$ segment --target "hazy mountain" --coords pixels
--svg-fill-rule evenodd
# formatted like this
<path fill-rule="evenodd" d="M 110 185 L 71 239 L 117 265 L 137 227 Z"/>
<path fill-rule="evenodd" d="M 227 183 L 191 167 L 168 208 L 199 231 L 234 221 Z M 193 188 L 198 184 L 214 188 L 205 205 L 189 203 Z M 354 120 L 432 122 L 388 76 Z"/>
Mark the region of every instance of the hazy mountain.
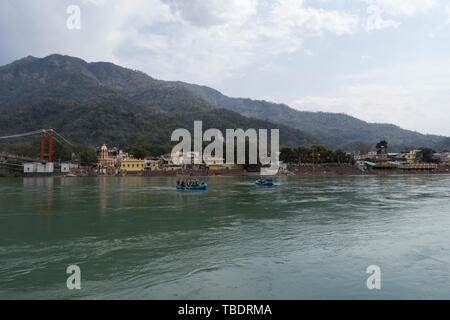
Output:
<path fill-rule="evenodd" d="M 425 135 L 390 124 L 369 123 L 344 114 L 335 113 L 313 112 L 299 111 L 283 104 L 277 104 L 265 101 L 240 98 L 230 98 L 211 88 L 182 82 L 168 82 L 186 89 L 201 98 L 216 106 L 237 112 L 243 115 L 277 122 L 308 132 L 330 147 L 340 147 L 352 151 L 357 149 L 356 142 L 363 142 L 374 147 L 377 142 L 384 139 L 388 141 L 392 150 L 398 150 L 407 147 L 435 146 L 440 149 L 445 142 L 444 137 L 435 135 Z"/>
<path fill-rule="evenodd" d="M 384 138 L 395 148 L 446 145 L 443 137 L 422 134 L 402 129 L 396 126 L 387 124 L 371 124 L 343 114 L 300 112 L 285 105 L 255 100 L 226 97 L 214 89 L 180 82 L 171 82 L 156 80 L 141 72 L 103 62 L 91 63 L 69 56 L 51 55 L 44 58 L 27 57 L 0 68 L 0 134 L 7 134 L 36 129 L 53 127 L 77 142 L 84 142 L 94 145 L 106 142 L 123 145 L 132 143 L 138 136 L 147 135 L 152 143 L 169 143 L 171 131 L 176 128 L 191 128 L 194 120 L 203 120 L 205 129 L 214 127 L 223 130 L 227 128 L 279 128 L 282 145 L 304 145 L 320 142 L 334 148 L 341 147 L 352 151 L 357 141 L 372 145 Z"/>
<path fill-rule="evenodd" d="M 75 142 L 96 145 L 106 142 L 123 146 L 133 143 L 136 138 L 144 135 L 148 137 L 149 143 L 170 144 L 170 135 L 175 128 L 192 129 L 194 120 L 203 120 L 205 130 L 209 128 L 217 128 L 223 131 L 227 128 L 279 128 L 282 143 L 288 145 L 305 145 L 317 142 L 315 138 L 296 129 L 262 120 L 243 116 L 235 112 L 214 106 L 185 89 L 152 78 L 140 72 L 120 67 L 110 63 L 87 63 L 81 59 L 58 55 L 52 55 L 42 59 L 28 57 L 0 68 L 0 134 L 9 134 L 45 128 L 53 128 Z"/>
<path fill-rule="evenodd" d="M 80 102 L 103 95 L 119 93 L 154 110 L 173 112 L 182 111 L 205 111 L 213 108 L 210 104 L 184 89 L 154 79 L 140 72 L 120 67 L 110 63 L 89 63 L 77 58 L 58 55 L 51 55 L 41 59 L 30 57 L 22 59 L 0 68 L 0 110 L 5 110 L 12 107 L 20 107 L 43 98 L 53 98 L 73 102 Z"/>

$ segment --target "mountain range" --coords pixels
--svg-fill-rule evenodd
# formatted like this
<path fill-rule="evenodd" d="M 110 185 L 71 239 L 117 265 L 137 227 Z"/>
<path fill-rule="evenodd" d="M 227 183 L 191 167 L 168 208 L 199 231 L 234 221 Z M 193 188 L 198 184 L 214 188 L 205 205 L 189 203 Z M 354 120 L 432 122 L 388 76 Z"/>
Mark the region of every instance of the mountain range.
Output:
<path fill-rule="evenodd" d="M 423 146 L 450 149 L 450 138 L 434 135 L 426 135 L 403 129 L 395 125 L 368 123 L 344 114 L 298 111 L 286 105 L 263 101 L 228 97 L 214 89 L 189 83 L 157 80 L 142 72 L 121 67 L 111 63 L 103 62 L 88 63 L 78 58 L 55 54 L 44 58 L 26 57 L 0 68 L 0 136 L 30 131 L 42 128 L 53 128 L 75 143 L 85 143 L 93 146 L 105 143 L 121 146 L 129 145 L 141 136 L 146 136 L 151 144 L 168 144 L 173 130 L 177 128 L 192 129 L 194 120 L 203 120 L 204 128 L 216 128 L 223 131 L 227 128 L 280 128 L 280 144 L 294 146 L 322 143 L 331 148 L 342 148 L 354 152 L 360 145 L 373 146 L 380 140 L 388 140 L 391 150 Z"/>
<path fill-rule="evenodd" d="M 426 135 L 404 129 L 392 124 L 369 123 L 342 113 L 333 113 L 298 111 L 284 104 L 278 104 L 261 100 L 254 100 L 242 98 L 230 98 L 211 88 L 182 82 L 171 82 L 171 84 L 185 88 L 205 100 L 216 106 L 237 112 L 243 115 L 276 122 L 306 131 L 330 148 L 340 148 L 354 151 L 358 144 L 363 143 L 373 146 L 382 139 L 388 141 L 392 148 L 397 149 L 425 146 L 435 146 L 440 143 L 446 145 L 444 137 L 436 135 Z"/>

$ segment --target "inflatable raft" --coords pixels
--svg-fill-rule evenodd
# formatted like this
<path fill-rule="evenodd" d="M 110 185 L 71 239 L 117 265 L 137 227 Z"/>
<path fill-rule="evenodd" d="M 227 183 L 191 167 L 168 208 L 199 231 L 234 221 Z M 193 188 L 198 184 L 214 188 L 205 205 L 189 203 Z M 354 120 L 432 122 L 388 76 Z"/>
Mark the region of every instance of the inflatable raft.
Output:
<path fill-rule="evenodd" d="M 273 181 L 268 181 L 262 182 L 259 180 L 258 180 L 254 183 L 257 185 L 268 186 L 272 186 L 274 185 Z"/>
<path fill-rule="evenodd" d="M 207 188 L 207 184 L 203 183 L 202 185 L 198 186 L 187 186 L 177 185 L 177 189 L 180 190 L 206 190 Z"/>

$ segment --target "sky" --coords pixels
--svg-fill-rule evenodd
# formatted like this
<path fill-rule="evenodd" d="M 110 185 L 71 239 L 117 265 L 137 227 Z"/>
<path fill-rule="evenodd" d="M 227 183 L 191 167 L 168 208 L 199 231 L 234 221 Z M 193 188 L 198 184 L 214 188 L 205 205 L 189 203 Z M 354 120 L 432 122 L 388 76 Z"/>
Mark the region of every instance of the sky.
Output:
<path fill-rule="evenodd" d="M 79 57 L 88 61 L 109 61 L 125 67 L 140 70 L 155 78 L 165 80 L 179 80 L 212 87 L 229 96 L 266 100 L 286 104 L 299 110 L 345 113 L 369 122 L 393 123 L 407 129 L 426 133 L 450 136 L 450 1 L 446 0 L 135 0 L 1 0 L 0 5 L 0 66 L 27 56 L 43 57 L 55 53 Z"/>

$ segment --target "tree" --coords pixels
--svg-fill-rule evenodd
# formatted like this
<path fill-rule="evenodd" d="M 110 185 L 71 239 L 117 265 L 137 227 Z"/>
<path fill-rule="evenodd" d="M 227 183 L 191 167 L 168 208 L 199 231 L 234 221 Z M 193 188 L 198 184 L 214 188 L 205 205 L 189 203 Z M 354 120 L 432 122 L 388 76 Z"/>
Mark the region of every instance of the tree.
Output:
<path fill-rule="evenodd" d="M 293 148 L 285 147 L 281 148 L 280 160 L 287 162 L 312 163 L 347 163 L 352 161 L 352 156 L 343 150 L 339 149 L 333 152 L 322 145 L 313 145 L 310 147 L 301 147 Z"/>
<path fill-rule="evenodd" d="M 334 152 L 333 157 L 334 162 L 339 163 L 346 163 L 350 162 L 351 158 L 346 152 L 340 149 L 339 149 Z"/>
<path fill-rule="evenodd" d="M 129 152 L 134 158 L 139 159 L 145 159 L 150 153 L 150 147 L 147 143 L 145 137 L 139 137 L 134 144 L 130 146 L 129 151 Z"/>
<path fill-rule="evenodd" d="M 75 153 L 76 153 L 79 160 L 81 166 L 87 166 L 97 161 L 97 154 L 95 150 L 89 147 L 82 145 L 77 145 L 74 147 Z"/>
<path fill-rule="evenodd" d="M 149 147 L 149 155 L 153 157 L 157 157 L 162 155 L 170 153 L 172 149 L 172 147 L 168 145 L 162 145 L 156 144 L 158 145 L 153 145 Z"/>
<path fill-rule="evenodd" d="M 306 162 L 307 161 L 308 153 L 309 148 L 301 146 L 294 149 L 295 157 L 295 162 L 302 163 Z"/>
<path fill-rule="evenodd" d="M 317 145 L 312 145 L 309 149 L 309 162 L 314 163 L 320 163 L 325 162 L 329 155 L 329 151 L 325 146 L 320 144 L 315 144 Z"/>
<path fill-rule="evenodd" d="M 298 158 L 295 151 L 294 152 L 291 148 L 285 147 L 284 147 L 280 149 L 280 160 L 286 163 L 291 162 L 297 162 L 298 160 Z"/>
<path fill-rule="evenodd" d="M 58 162 L 62 162 L 69 161 L 72 159 L 72 149 L 68 144 L 59 142 L 58 140 L 54 140 L 53 145 L 53 160 Z"/>
<path fill-rule="evenodd" d="M 434 162 L 433 155 L 435 153 L 436 153 L 434 149 L 428 148 L 423 147 L 418 149 L 421 150 L 421 161 L 429 163 L 432 162 Z"/>
<path fill-rule="evenodd" d="M 388 144 L 386 140 L 383 140 L 378 143 L 377 143 L 376 148 L 378 151 L 378 153 L 380 153 L 382 149 L 383 150 L 386 152 L 388 147 Z"/>

